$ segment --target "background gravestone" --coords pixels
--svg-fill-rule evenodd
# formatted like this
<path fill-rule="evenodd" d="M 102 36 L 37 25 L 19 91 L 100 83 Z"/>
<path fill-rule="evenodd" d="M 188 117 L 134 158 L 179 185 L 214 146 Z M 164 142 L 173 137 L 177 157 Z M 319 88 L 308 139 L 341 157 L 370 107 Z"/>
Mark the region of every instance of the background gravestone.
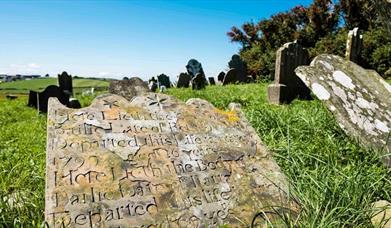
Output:
<path fill-rule="evenodd" d="M 190 59 L 186 67 L 188 73 L 191 77 L 192 88 L 195 89 L 201 89 L 205 87 L 207 83 L 207 80 L 204 73 L 201 63 L 194 59 Z M 193 81 L 196 84 L 194 85 L 193 86 Z"/>
<path fill-rule="evenodd" d="M 243 61 L 239 55 L 236 54 L 232 56 L 232 57 L 228 64 L 230 69 L 235 69 L 236 71 L 236 80 L 240 82 L 248 82 L 247 73 L 247 64 Z"/>
<path fill-rule="evenodd" d="M 311 62 L 311 66 L 299 67 L 296 70 L 297 75 L 308 85 L 316 96 L 325 103 L 329 110 L 334 114 L 342 129 L 349 135 L 359 139 L 364 146 L 378 149 L 385 154 L 382 158 L 386 165 L 391 169 L 391 144 L 390 140 L 391 118 L 391 86 L 374 71 L 369 71 L 350 61 L 345 60 L 340 57 L 332 55 L 319 55 Z"/>
<path fill-rule="evenodd" d="M 198 74 L 194 77 L 193 77 L 191 81 L 193 91 L 194 90 L 198 90 L 203 89 L 205 88 L 207 83 L 204 76 L 200 73 L 196 73 Z"/>
<path fill-rule="evenodd" d="M 122 80 L 117 80 L 111 81 L 109 87 L 109 91 L 110 93 L 119 95 L 129 100 L 138 95 L 141 95 L 150 91 L 149 90 L 147 83 L 137 77 L 131 77 L 133 78 Z"/>
<path fill-rule="evenodd" d="M 65 71 L 58 75 L 58 80 L 59 88 L 71 96 L 72 96 L 73 92 L 72 77 L 71 75 L 67 75 L 69 74 Z"/>
<path fill-rule="evenodd" d="M 148 83 L 148 87 L 151 92 L 156 92 L 156 91 L 158 88 L 157 79 L 156 81 L 155 77 L 151 77 L 153 78 L 149 79 Z"/>
<path fill-rule="evenodd" d="M 219 82 L 223 82 L 225 76 L 225 72 L 220 72 L 217 77 L 217 78 Z"/>
<path fill-rule="evenodd" d="M 308 51 L 296 42 L 291 42 L 283 45 L 283 47 L 279 48 L 276 54 L 275 75 L 275 79 L 273 84 L 268 86 L 268 99 L 270 103 L 280 104 L 285 103 L 290 103 L 293 99 L 297 98 L 304 99 L 310 99 L 310 90 L 306 86 L 296 75 L 294 70 L 298 66 L 305 65 L 309 65 L 309 58 Z"/>
<path fill-rule="evenodd" d="M 164 86 L 167 88 L 170 88 L 171 87 L 171 83 L 169 78 L 170 77 L 164 74 L 162 74 L 158 76 L 157 77 L 159 87 Z"/>
<path fill-rule="evenodd" d="M 69 106 L 69 102 L 70 96 L 69 94 L 64 92 L 60 87 L 53 85 L 48 85 L 50 86 L 46 87 L 44 91 L 40 92 L 30 91 L 29 95 L 28 106 L 33 107 L 45 113 L 47 112 L 48 103 L 48 99 L 51 97 L 55 97 L 64 105 Z"/>
<path fill-rule="evenodd" d="M 46 170 L 45 220 L 50 227 L 215 227 L 228 223 L 233 227 L 248 227 L 256 213 L 275 207 L 282 207 L 297 213 L 299 209 L 294 200 L 288 198 L 288 188 L 286 178 L 240 110 L 234 104 L 231 111 L 218 110 L 205 100 L 191 99 L 186 104 L 166 95 L 150 93 L 140 97 L 136 97 L 130 102 L 117 95 L 102 95 L 95 99 L 91 106 L 77 110 L 68 109 L 52 98 L 49 105 Z"/>
<path fill-rule="evenodd" d="M 352 30 L 349 31 L 347 40 L 346 45 L 346 54 L 345 52 L 346 59 L 354 62 L 358 64 L 359 64 L 360 56 L 361 51 L 363 47 L 363 31 L 356 27 Z"/>
<path fill-rule="evenodd" d="M 200 73 L 205 77 L 205 76 L 201 63 L 194 59 L 190 59 L 186 67 L 188 73 L 192 78 L 196 76 L 199 72 Z"/>
<path fill-rule="evenodd" d="M 180 73 L 180 75 L 178 77 L 177 88 L 183 88 L 181 87 L 188 88 L 191 80 L 191 76 L 189 74 L 185 73 Z"/>
<path fill-rule="evenodd" d="M 209 83 L 211 85 L 215 85 L 216 83 L 215 84 L 215 79 L 212 77 L 208 77 Z"/>
<path fill-rule="evenodd" d="M 223 85 L 232 84 L 238 81 L 236 79 L 237 76 L 236 69 L 230 69 L 225 75 L 224 79 L 223 80 Z"/>

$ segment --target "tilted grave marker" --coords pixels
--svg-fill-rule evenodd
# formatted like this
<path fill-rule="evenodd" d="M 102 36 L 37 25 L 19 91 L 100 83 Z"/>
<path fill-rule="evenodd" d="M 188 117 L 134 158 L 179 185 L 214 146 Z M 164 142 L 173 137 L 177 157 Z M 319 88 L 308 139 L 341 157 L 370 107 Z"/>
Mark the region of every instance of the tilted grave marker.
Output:
<path fill-rule="evenodd" d="M 385 164 L 391 168 L 391 144 L 390 140 L 391 118 L 391 86 L 374 71 L 367 70 L 350 61 L 345 60 L 337 56 L 324 54 L 318 56 L 311 62 L 311 66 L 303 66 L 296 69 L 297 74 L 313 92 L 317 97 L 325 103 L 327 107 L 335 116 L 341 127 L 349 135 L 359 139 L 364 146 L 379 149 L 385 154 L 382 158 Z"/>
<path fill-rule="evenodd" d="M 309 65 L 309 58 L 308 51 L 296 42 L 291 42 L 283 45 L 283 47 L 279 48 L 276 54 L 275 74 L 275 78 L 274 83 L 268 86 L 268 99 L 270 103 L 279 104 L 286 103 L 290 103 L 294 98 L 309 99 L 310 97 L 310 90 L 306 86 L 296 75 L 294 71 L 297 66 L 305 65 Z"/>
<path fill-rule="evenodd" d="M 119 95 L 129 100 L 133 98 L 134 96 L 141 95 L 145 93 L 149 92 L 149 88 L 146 82 L 145 82 L 141 79 L 137 77 L 131 77 L 133 78 L 122 80 L 118 80 L 111 81 L 110 85 L 109 86 L 109 91 L 110 93 Z"/>
<path fill-rule="evenodd" d="M 49 227 L 214 227 L 223 224 L 238 227 L 249 226 L 254 216 L 262 209 L 269 206 L 289 208 L 294 212 L 299 211 L 295 201 L 288 200 L 288 188 L 286 178 L 240 110 L 234 104 L 231 111 L 218 110 L 206 101 L 198 99 L 190 99 L 186 104 L 166 95 L 150 93 L 146 95 L 133 98 L 131 102 L 117 95 L 104 95 L 97 97 L 90 107 L 74 110 L 66 108 L 55 99 L 50 99 L 49 104 L 47 143 L 46 178 L 45 219 Z"/>

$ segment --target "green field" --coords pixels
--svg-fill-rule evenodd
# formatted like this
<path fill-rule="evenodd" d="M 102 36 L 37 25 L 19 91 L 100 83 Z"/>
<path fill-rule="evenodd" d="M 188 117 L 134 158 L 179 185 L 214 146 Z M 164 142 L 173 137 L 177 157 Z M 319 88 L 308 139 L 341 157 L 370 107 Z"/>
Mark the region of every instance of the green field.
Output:
<path fill-rule="evenodd" d="M 307 101 L 295 101 L 290 105 L 277 106 L 268 104 L 266 100 L 266 84 L 249 84 L 247 85 L 211 86 L 201 91 L 193 91 L 189 89 L 171 89 L 166 92 L 184 101 L 193 97 L 205 98 L 219 108 L 225 109 L 230 102 L 240 103 L 247 117 L 265 144 L 273 153 L 275 158 L 290 181 L 290 189 L 302 206 L 302 210 L 296 219 L 286 220 L 288 227 L 372 227 L 370 220 L 371 214 L 370 206 L 372 202 L 382 199 L 391 201 L 391 178 L 388 171 L 379 160 L 378 152 L 365 149 L 359 146 L 356 141 L 347 137 L 321 102 L 317 100 Z M 44 212 L 46 121 L 46 114 L 37 115 L 36 110 L 26 107 L 26 98 L 11 100 L 0 100 L 0 227 L 37 227 L 42 224 Z M 83 98 L 83 104 L 88 105 L 93 97 Z"/>
<path fill-rule="evenodd" d="M 27 80 L 13 81 L 15 82 L 0 83 L 0 93 L 11 93 L 24 94 L 29 93 L 29 90 L 40 91 L 44 90 L 48 85 L 58 85 L 58 81 L 57 78 L 38 78 L 40 79 Z M 84 88 L 88 88 L 95 87 L 93 88 L 102 87 L 109 87 L 109 81 L 105 80 L 90 79 L 82 78 L 73 79 L 73 86 L 76 93 L 80 92 Z"/>

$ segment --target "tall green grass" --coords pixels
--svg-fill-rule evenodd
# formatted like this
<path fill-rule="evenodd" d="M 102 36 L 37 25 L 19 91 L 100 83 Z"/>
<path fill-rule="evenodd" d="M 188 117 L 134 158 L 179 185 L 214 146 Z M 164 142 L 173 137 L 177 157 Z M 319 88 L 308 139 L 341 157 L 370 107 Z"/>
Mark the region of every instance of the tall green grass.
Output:
<path fill-rule="evenodd" d="M 302 208 L 298 218 L 287 221 L 293 227 L 371 227 L 370 218 L 370 204 L 380 199 L 391 200 L 391 179 L 387 169 L 381 163 L 376 152 L 361 148 L 356 141 L 347 137 L 320 101 L 295 101 L 290 105 L 277 106 L 268 104 L 266 100 L 266 84 L 251 84 L 247 85 L 210 86 L 200 92 L 189 89 L 171 89 L 166 92 L 184 101 L 193 97 L 206 99 L 220 109 L 224 109 L 232 102 L 240 103 L 245 114 L 265 144 L 273 153 L 274 157 L 289 179 L 292 193 L 301 204 Z M 37 227 L 42 223 L 44 207 L 44 182 L 46 130 L 46 116 L 42 114 L 38 115 L 36 111 L 25 106 L 27 100 L 23 98 L 15 101 L 0 100 L 0 227 L 10 227 L 14 226 Z M 84 106 L 90 104 L 92 97 L 78 97 Z"/>
<path fill-rule="evenodd" d="M 44 211 L 45 155 L 46 133 L 46 115 L 37 115 L 37 111 L 26 106 L 27 100 L 25 98 L 11 101 L 5 100 L 0 100 L 0 227 L 29 226 L 36 227 L 40 225 L 43 219 Z"/>

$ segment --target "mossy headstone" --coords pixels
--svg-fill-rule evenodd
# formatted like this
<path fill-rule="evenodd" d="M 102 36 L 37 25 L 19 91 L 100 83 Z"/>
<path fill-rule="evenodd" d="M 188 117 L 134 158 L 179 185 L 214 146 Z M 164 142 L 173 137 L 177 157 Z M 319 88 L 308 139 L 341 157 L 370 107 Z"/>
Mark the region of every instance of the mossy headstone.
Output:
<path fill-rule="evenodd" d="M 148 93 L 142 96 L 138 96 L 129 101 L 119 96 L 111 94 L 97 97 L 91 106 L 76 110 L 67 108 L 54 99 L 49 101 L 46 173 L 45 219 L 48 227 L 215 227 L 225 224 L 235 227 L 248 227 L 259 212 L 277 207 L 286 208 L 293 214 L 298 213 L 298 205 L 289 196 L 286 178 L 236 104 L 228 111 L 219 110 L 206 101 L 198 99 L 191 99 L 185 103 L 163 94 Z"/>
<path fill-rule="evenodd" d="M 349 135 L 359 139 L 364 146 L 377 149 L 383 153 L 382 159 L 387 166 L 391 168 L 391 144 L 390 140 L 391 118 L 391 85 L 386 82 L 379 74 L 371 70 L 367 70 L 352 62 L 344 59 L 338 56 L 325 54 L 317 56 L 312 62 L 310 66 L 301 66 L 296 69 L 296 73 L 300 78 L 312 91 L 317 97 L 325 103 L 328 108 L 334 115 L 342 128 Z"/>

